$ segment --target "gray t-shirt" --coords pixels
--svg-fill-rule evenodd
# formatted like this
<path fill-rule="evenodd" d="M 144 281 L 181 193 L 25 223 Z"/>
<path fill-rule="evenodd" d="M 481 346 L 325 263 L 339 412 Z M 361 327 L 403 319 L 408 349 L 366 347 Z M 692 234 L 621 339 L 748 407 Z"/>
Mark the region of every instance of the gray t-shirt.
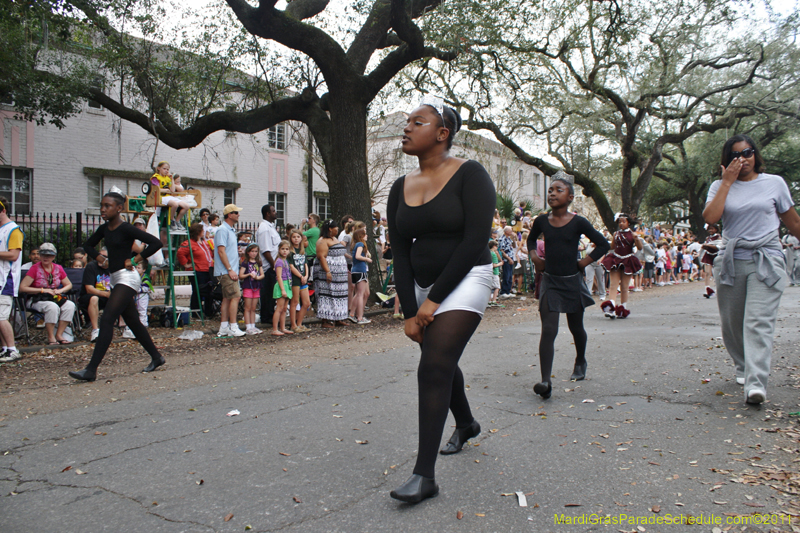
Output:
<path fill-rule="evenodd" d="M 727 196 L 722 218 L 723 228 L 723 237 L 728 239 L 739 238 L 752 241 L 760 239 L 779 228 L 780 222 L 779 214 L 784 213 L 794 206 L 790 191 L 784 179 L 776 175 L 761 173 L 754 180 L 747 182 L 737 180 L 732 185 Z M 752 250 L 737 248 L 734 253 L 734 259 L 745 260 L 752 260 Z M 711 183 L 707 199 L 707 205 L 714 198 L 721 184 L 721 179 Z M 781 249 L 767 249 L 769 255 L 781 256 Z"/>

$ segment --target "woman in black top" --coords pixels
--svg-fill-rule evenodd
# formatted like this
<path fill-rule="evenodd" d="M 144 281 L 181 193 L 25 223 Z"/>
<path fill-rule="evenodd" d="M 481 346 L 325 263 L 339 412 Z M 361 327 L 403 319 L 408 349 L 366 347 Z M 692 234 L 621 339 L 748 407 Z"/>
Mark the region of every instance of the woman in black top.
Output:
<path fill-rule="evenodd" d="M 83 247 L 88 255 L 97 259 L 99 265 L 111 271 L 111 290 L 100 324 L 100 330 L 90 362 L 84 370 L 68 373 L 73 378 L 86 381 L 95 381 L 98 367 L 111 343 L 114 325 L 121 315 L 136 338 L 151 356 L 151 363 L 142 371 L 151 372 L 165 363 L 165 359 L 158 351 L 152 340 L 146 327 L 141 324 L 134 298 L 141 287 L 141 279 L 135 268 L 137 263 L 157 252 L 163 245 L 158 238 L 123 221 L 120 216 L 125 200 L 121 194 L 112 190 L 103 197 L 101 205 L 101 216 L 106 220 L 85 243 Z M 148 247 L 131 259 L 133 245 L 135 240 L 141 240 Z M 108 258 L 101 256 L 95 248 L 103 240 L 108 252 Z"/>
<path fill-rule="evenodd" d="M 421 345 L 421 358 L 418 370 L 419 402 L 419 451 L 413 475 L 401 486 L 390 493 L 392 497 L 413 504 L 439 493 L 434 477 L 434 467 L 448 410 L 453 411 L 457 429 L 441 453 L 448 454 L 459 452 L 466 441 L 480 433 L 480 427 L 473 417 L 465 393 L 464 378 L 457 364 L 463 351 L 480 322 L 491 292 L 492 270 L 488 244 L 495 205 L 495 190 L 489 175 L 479 163 L 451 157 L 449 151 L 453 137 L 460 127 L 461 119 L 455 111 L 435 103 L 419 105 L 408 118 L 402 141 L 403 152 L 418 157 L 420 167 L 394 182 L 388 200 L 389 233 L 392 237 L 396 289 L 404 313 L 406 335 Z"/>
<path fill-rule="evenodd" d="M 537 272 L 542 272 L 540 295 L 540 313 L 542 328 L 539 347 L 542 381 L 534 386 L 534 392 L 545 399 L 550 397 L 552 390 L 551 378 L 554 355 L 554 343 L 558 331 L 559 313 L 566 313 L 569 329 L 573 336 L 577 354 L 571 380 L 581 380 L 585 378 L 587 366 L 585 356 L 587 337 L 583 324 L 584 308 L 594 303 L 583 277 L 584 268 L 610 251 L 609 243 L 586 219 L 568 211 L 568 207 L 574 198 L 574 189 L 572 184 L 564 178 L 555 178 L 548 190 L 548 203 L 553 210 L 549 213 L 536 218 L 528 238 L 528 247 Z M 594 251 L 578 261 L 581 235 L 586 235 L 595 246 Z M 536 241 L 540 234 L 544 234 L 546 259 L 542 259 L 536 252 Z"/>

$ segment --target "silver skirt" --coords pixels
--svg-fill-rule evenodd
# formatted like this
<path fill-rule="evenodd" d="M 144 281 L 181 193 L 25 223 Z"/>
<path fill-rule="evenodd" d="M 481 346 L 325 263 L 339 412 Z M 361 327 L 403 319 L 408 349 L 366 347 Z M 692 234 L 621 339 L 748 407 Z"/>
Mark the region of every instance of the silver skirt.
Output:
<path fill-rule="evenodd" d="M 141 287 L 141 278 L 139 274 L 136 270 L 129 270 L 124 268 L 110 274 L 110 284 L 112 289 L 118 284 L 126 285 L 134 289 L 138 293 Z"/>
<path fill-rule="evenodd" d="M 492 292 L 493 270 L 491 264 L 474 266 L 459 284 L 444 300 L 435 312 L 434 316 L 448 311 L 457 310 L 471 311 L 483 316 Z M 415 282 L 415 295 L 419 307 L 425 301 L 432 287 L 422 288 Z"/>

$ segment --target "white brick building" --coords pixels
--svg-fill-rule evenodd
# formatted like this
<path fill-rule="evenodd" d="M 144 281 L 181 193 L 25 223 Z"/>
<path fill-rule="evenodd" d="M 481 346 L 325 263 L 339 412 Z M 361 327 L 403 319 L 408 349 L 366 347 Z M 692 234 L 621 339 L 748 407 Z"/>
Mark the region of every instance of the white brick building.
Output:
<path fill-rule="evenodd" d="M 277 205 L 282 222 L 298 222 L 312 210 L 329 214 L 327 184 L 317 175 L 313 175 L 310 205 L 306 151 L 293 128 L 283 124 L 254 135 L 218 132 L 210 136 L 199 146 L 186 150 L 175 150 L 156 142 L 155 138 L 138 126 L 120 119 L 108 111 L 88 102 L 83 112 L 65 121 L 66 127 L 60 130 L 51 125 L 40 126 L 15 119 L 11 107 L 0 105 L 0 193 L 11 201 L 10 212 L 18 215 L 33 213 L 98 213 L 101 194 L 114 185 L 131 195 L 141 194 L 141 187 L 146 177 L 152 174 L 151 163 L 163 160 L 170 162 L 172 172 L 182 176 L 184 186 L 191 186 L 202 191 L 204 207 L 220 213 L 226 203 L 233 202 L 243 208 L 241 222 L 257 222 L 261 220 L 260 207 L 269 202 Z"/>

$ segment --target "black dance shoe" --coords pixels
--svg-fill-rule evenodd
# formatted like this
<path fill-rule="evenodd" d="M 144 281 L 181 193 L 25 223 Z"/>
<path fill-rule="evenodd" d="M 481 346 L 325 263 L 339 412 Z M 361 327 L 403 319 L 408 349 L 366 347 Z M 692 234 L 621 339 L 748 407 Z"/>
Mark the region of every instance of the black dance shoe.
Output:
<path fill-rule="evenodd" d="M 440 450 L 440 454 L 447 455 L 457 453 L 461 451 L 465 443 L 471 438 L 478 436 L 481 430 L 480 426 L 477 421 L 473 419 L 472 423 L 468 426 L 464 428 L 456 428 L 451 437 L 444 447 Z"/>
<path fill-rule="evenodd" d="M 85 369 L 78 371 L 70 371 L 69 376 L 74 378 L 78 380 L 92 382 L 96 380 L 96 372 L 91 371 L 87 369 Z"/>
<path fill-rule="evenodd" d="M 543 382 L 535 384 L 533 388 L 534 392 L 542 397 L 542 399 L 549 399 L 551 395 L 552 391 L 552 386 L 551 382 Z"/>
<path fill-rule="evenodd" d="M 158 360 L 153 359 L 149 365 L 141 372 L 146 373 L 147 373 L 155 371 L 157 368 L 165 364 L 165 359 L 163 356 Z"/>
<path fill-rule="evenodd" d="M 397 489 L 390 492 L 390 496 L 395 499 L 409 503 L 418 503 L 425 499 L 435 496 L 439 492 L 439 488 L 434 478 L 428 478 L 414 473 L 406 482 Z"/>
<path fill-rule="evenodd" d="M 575 364 L 573 372 L 569 380 L 577 381 L 584 380 L 586 375 L 587 365 L 587 361 L 582 364 Z"/>

